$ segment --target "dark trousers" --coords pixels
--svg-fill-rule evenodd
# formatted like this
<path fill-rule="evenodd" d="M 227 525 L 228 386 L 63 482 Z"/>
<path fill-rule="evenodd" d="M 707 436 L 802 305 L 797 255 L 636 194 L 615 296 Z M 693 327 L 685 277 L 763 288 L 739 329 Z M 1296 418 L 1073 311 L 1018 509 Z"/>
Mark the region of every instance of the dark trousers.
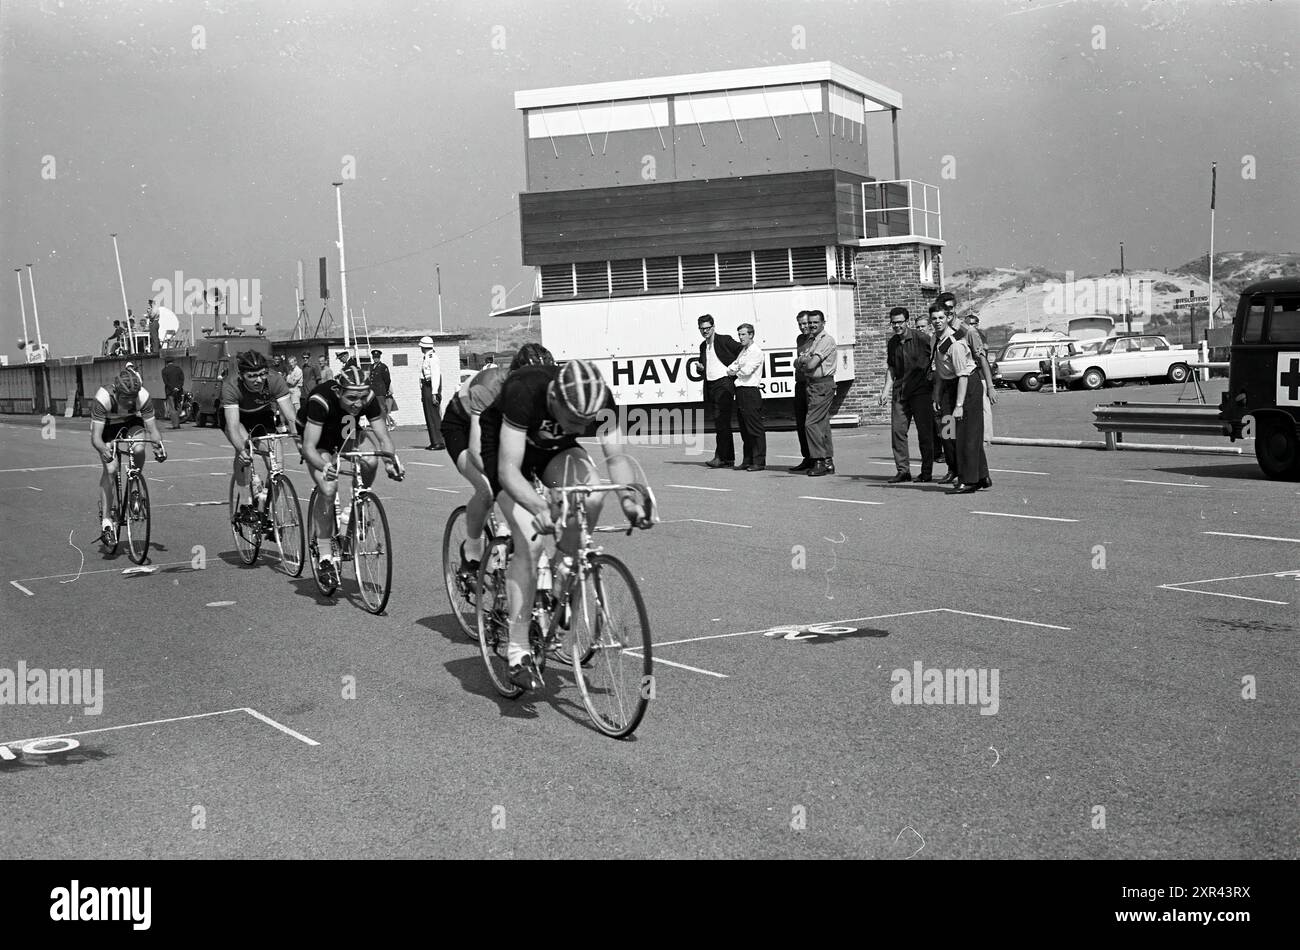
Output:
<path fill-rule="evenodd" d="M 984 428 L 983 409 L 984 384 L 977 372 L 970 375 L 963 406 L 963 418 L 956 423 L 956 447 L 960 480 L 963 485 L 973 485 L 990 478 L 983 443 Z"/>
<path fill-rule="evenodd" d="M 950 473 L 960 474 L 959 461 L 956 445 L 956 431 L 953 416 L 956 402 L 957 380 L 940 380 L 939 400 L 940 409 L 934 420 L 934 431 Z"/>
<path fill-rule="evenodd" d="M 910 460 L 908 438 L 909 427 L 914 422 L 916 427 L 921 459 L 921 475 L 931 475 L 934 458 L 934 427 L 932 393 L 925 387 L 901 398 L 896 389 L 892 404 L 891 426 L 892 430 L 892 449 L 898 473 L 910 474 Z"/>
<path fill-rule="evenodd" d="M 428 432 L 429 444 L 436 448 L 442 448 L 444 443 L 441 434 L 441 414 L 439 402 L 436 398 L 431 382 L 421 381 L 421 397 L 426 427 Z"/>
<path fill-rule="evenodd" d="M 735 406 L 741 431 L 742 445 L 742 461 L 747 464 L 766 465 L 766 442 L 762 395 L 758 387 L 750 386 L 736 386 L 735 391 Z"/>
<path fill-rule="evenodd" d="M 715 434 L 716 438 L 714 458 L 734 465 L 735 458 L 732 419 L 735 397 L 734 378 L 729 376 L 718 380 L 705 382 L 708 398 L 714 409 Z"/>
<path fill-rule="evenodd" d="M 829 460 L 833 458 L 833 448 L 830 423 L 830 412 L 835 393 L 835 381 L 831 375 L 807 380 L 807 413 L 805 423 L 805 429 L 809 453 L 812 459 Z"/>
<path fill-rule="evenodd" d="M 797 377 L 795 385 L 794 405 L 795 425 L 802 457 L 807 462 L 810 458 L 805 427 L 808 410 L 807 388 L 806 381 Z"/>

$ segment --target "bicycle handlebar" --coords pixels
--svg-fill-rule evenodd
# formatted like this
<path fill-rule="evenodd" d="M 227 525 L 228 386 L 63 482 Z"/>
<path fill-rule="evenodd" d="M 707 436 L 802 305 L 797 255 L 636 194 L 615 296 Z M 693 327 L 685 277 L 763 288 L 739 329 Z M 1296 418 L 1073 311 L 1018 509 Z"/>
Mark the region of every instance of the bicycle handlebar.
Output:
<path fill-rule="evenodd" d="M 124 451 L 120 446 L 127 445 L 141 445 L 150 444 L 161 447 L 162 443 L 152 439 L 136 438 L 116 438 L 111 440 L 107 443 L 116 447 L 118 451 Z"/>

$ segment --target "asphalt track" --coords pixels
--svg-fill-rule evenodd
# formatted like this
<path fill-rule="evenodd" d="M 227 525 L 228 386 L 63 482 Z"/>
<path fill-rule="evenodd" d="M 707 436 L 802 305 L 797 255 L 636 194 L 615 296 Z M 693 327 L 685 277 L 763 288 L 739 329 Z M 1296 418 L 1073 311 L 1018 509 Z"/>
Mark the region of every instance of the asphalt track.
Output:
<path fill-rule="evenodd" d="M 154 574 L 124 577 L 125 555 L 107 560 L 93 539 L 97 468 L 82 420 L 59 420 L 52 440 L 31 420 L 1 419 L 0 667 L 102 668 L 106 696 L 99 716 L 64 706 L 0 706 L 0 802 L 0 858 L 273 857 L 1296 858 L 1297 632 L 1300 598 L 1300 484 L 1263 481 L 1250 454 L 1237 458 L 992 446 L 993 491 L 947 497 L 939 486 L 885 486 L 893 471 L 885 429 L 837 430 L 835 478 L 709 470 L 679 446 L 639 450 L 666 519 L 654 531 L 600 536 L 642 580 L 656 639 L 657 696 L 633 741 L 614 742 L 593 730 L 568 672 L 548 670 L 548 689 L 531 701 L 502 701 L 489 687 L 475 646 L 457 632 L 440 583 L 438 546 L 447 512 L 467 496 L 444 455 L 416 450 L 418 431 L 398 431 L 408 480 L 377 483 L 394 527 L 395 589 L 386 617 L 372 617 L 346 598 L 320 599 L 309 576 L 290 581 L 269 562 L 239 566 L 224 517 L 230 450 L 214 430 L 167 431 L 172 459 L 147 466 L 155 512 Z M 922 667 L 998 670 L 997 714 L 975 705 L 896 705 L 891 672 Z M 1083 432 L 1094 394 L 1009 395 L 999 406 L 999 432 Z M 57 756 L 21 752 L 21 740 L 74 733 L 80 747 Z M 771 434 L 769 463 L 793 464 L 794 434 Z M 1254 677 L 1255 699 L 1243 699 L 1243 677 Z M 310 480 L 293 466 L 304 503 Z M 1174 399 L 1174 386 L 1141 397 Z"/>

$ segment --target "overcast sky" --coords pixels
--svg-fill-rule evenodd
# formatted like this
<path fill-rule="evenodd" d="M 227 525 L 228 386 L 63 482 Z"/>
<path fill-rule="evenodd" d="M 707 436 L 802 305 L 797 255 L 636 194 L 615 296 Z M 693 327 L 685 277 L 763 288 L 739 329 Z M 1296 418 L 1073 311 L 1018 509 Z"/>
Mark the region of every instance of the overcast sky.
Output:
<path fill-rule="evenodd" d="M 901 93 L 902 174 L 941 186 L 948 266 L 1034 264 L 1085 274 L 1115 267 L 1122 238 L 1129 267 L 1175 266 L 1207 251 L 1210 162 L 1219 161 L 1217 250 L 1300 250 L 1299 4 L 1292 2 L 1024 2 L 1020 0 L 753 2 L 734 0 L 530 0 L 526 2 L 125 2 L 4 0 L 0 15 L 0 349 L 15 359 L 21 328 L 15 267 L 33 263 L 43 336 L 56 356 L 95 351 L 122 307 L 110 232 L 118 232 L 129 305 L 139 314 L 157 276 L 261 278 L 264 319 L 272 328 L 292 325 L 297 259 L 306 261 L 309 309 L 319 314 L 314 260 L 329 254 L 335 295 L 338 288 L 334 188 L 350 155 L 357 175 L 343 190 L 351 307 L 374 323 L 436 327 L 435 264 L 441 264 L 447 328 L 485 323 L 499 286 L 513 305 L 530 299 L 533 272 L 520 264 L 517 193 L 524 187 L 522 125 L 512 94 L 523 89 L 831 59 Z M 887 118 L 867 127 L 887 133 Z"/>

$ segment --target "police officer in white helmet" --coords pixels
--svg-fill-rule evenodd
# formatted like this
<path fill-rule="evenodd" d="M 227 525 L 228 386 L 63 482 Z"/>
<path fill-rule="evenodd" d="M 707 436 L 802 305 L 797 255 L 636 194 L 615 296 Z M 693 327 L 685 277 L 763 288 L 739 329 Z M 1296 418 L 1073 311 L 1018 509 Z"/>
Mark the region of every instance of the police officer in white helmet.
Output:
<path fill-rule="evenodd" d="M 418 340 L 421 352 L 420 377 L 421 399 L 429 441 L 426 450 L 442 450 L 444 445 L 441 433 L 441 400 L 442 378 L 438 359 L 435 353 L 433 339 L 427 335 Z"/>

